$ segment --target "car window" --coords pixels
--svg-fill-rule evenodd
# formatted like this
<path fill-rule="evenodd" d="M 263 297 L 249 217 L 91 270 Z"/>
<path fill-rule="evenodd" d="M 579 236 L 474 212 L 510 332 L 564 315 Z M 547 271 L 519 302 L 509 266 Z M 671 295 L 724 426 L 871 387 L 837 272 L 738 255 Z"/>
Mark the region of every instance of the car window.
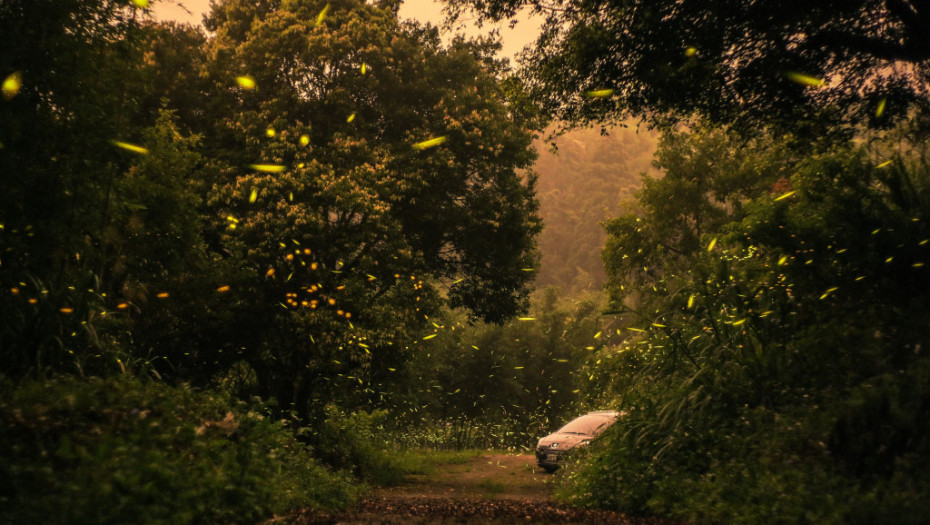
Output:
<path fill-rule="evenodd" d="M 589 435 L 594 436 L 598 434 L 613 422 L 614 418 L 602 416 L 586 415 L 575 419 L 560 429 L 559 432 Z"/>

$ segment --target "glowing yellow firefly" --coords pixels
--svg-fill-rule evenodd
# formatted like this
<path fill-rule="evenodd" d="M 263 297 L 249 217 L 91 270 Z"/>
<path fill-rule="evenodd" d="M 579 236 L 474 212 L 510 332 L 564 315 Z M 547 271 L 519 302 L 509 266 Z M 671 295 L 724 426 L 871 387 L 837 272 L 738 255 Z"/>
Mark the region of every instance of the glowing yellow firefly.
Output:
<path fill-rule="evenodd" d="M 300 145 L 305 146 L 309 145 L 310 140 L 309 136 L 305 134 L 301 136 L 299 140 Z"/>
<path fill-rule="evenodd" d="M 784 194 L 783 194 L 775 199 L 773 200 L 776 201 L 780 201 L 789 197 L 795 194 L 797 192 L 795 191 L 790 191 Z"/>
<path fill-rule="evenodd" d="M 225 285 L 218 288 L 217 287 L 217 292 L 221 293 L 225 293 L 231 290 L 229 285 Z"/>
<path fill-rule="evenodd" d="M 148 154 L 149 150 L 146 148 L 132 144 L 124 142 L 113 140 L 112 143 L 118 147 L 122 148 L 135 153 L 142 154 Z"/>
<path fill-rule="evenodd" d="M 348 117 L 346 121 L 348 123 L 349 123 L 353 122 L 356 116 L 356 112 L 352 112 Z"/>
<path fill-rule="evenodd" d="M 21 89 L 22 81 L 21 73 L 17 71 L 6 77 L 2 84 L 2 93 L 5 100 L 9 100 L 16 96 L 20 89 Z"/>
<path fill-rule="evenodd" d="M 148 0 L 132 0 L 132 2 L 135 6 L 136 7 L 142 9 L 146 9 L 150 7 L 150 1 Z"/>
<path fill-rule="evenodd" d="M 277 173 L 282 172 L 286 170 L 286 166 L 274 164 L 252 164 L 248 167 L 260 172 L 273 173 Z"/>
<path fill-rule="evenodd" d="M 882 117 L 883 113 L 884 113 L 887 101 L 887 97 L 883 97 L 879 102 L 876 109 L 875 114 L 876 118 L 878 118 Z"/>
<path fill-rule="evenodd" d="M 433 138 L 414 144 L 413 148 L 417 150 L 422 150 L 437 146 L 443 144 L 447 140 L 447 136 L 441 136 Z"/>
<path fill-rule="evenodd" d="M 797 72 L 789 72 L 791 71 L 785 73 L 789 80 L 799 84 L 811 87 L 822 87 L 825 83 L 823 80 L 809 75 Z"/>
<path fill-rule="evenodd" d="M 323 21 L 327 14 L 330 8 L 330 4 L 328 3 L 327 3 L 317 16 L 315 23 L 315 27 L 320 25 Z"/>
<path fill-rule="evenodd" d="M 239 87 L 246 90 L 251 90 L 256 87 L 256 83 L 254 78 L 248 75 L 244 75 L 236 77 L 236 81 Z"/>
<path fill-rule="evenodd" d="M 367 63 L 365 63 L 363 62 L 361 66 L 361 74 L 366 74 L 367 70 Z"/>
<path fill-rule="evenodd" d="M 707 248 L 708 253 L 709 252 L 714 250 L 713 249 L 715 248 L 717 242 L 717 238 L 715 238 L 711 240 Z"/>
<path fill-rule="evenodd" d="M 249 198 L 249 202 L 251 203 L 255 203 L 257 199 L 258 195 L 258 192 L 256 188 L 252 188 Z"/>
<path fill-rule="evenodd" d="M 584 96 L 588 98 L 604 98 L 609 97 L 614 94 L 615 90 L 612 88 L 605 89 L 591 90 L 585 92 Z"/>

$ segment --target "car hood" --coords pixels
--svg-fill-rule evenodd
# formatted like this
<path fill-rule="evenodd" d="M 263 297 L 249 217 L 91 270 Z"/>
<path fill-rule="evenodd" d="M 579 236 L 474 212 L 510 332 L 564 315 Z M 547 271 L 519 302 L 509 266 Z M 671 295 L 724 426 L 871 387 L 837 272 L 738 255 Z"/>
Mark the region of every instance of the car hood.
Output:
<path fill-rule="evenodd" d="M 557 450 L 568 450 L 573 448 L 583 441 L 592 439 L 594 437 L 589 435 L 573 434 L 556 432 L 540 439 L 538 443 L 538 447 L 550 447 L 552 443 L 559 443 Z"/>

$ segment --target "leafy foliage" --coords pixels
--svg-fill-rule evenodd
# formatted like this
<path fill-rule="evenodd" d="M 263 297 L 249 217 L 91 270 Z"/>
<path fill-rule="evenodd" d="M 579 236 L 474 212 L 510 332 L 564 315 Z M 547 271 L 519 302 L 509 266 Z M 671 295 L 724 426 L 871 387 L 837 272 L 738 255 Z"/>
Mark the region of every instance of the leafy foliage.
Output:
<path fill-rule="evenodd" d="M 630 270 L 620 282 L 633 283 L 636 297 L 614 289 L 614 298 L 627 317 L 631 335 L 613 354 L 601 377 L 627 414 L 602 449 L 581 466 L 568 493 L 579 502 L 609 506 L 634 513 L 666 515 L 701 521 L 747 523 L 848 522 L 861 514 L 864 500 L 888 513 L 869 517 L 886 523 L 919 519 L 920 512 L 913 502 L 926 497 L 916 473 L 927 457 L 921 421 L 926 417 L 926 394 L 920 385 L 926 366 L 926 275 L 927 166 L 923 146 L 912 144 L 894 152 L 887 147 L 899 143 L 897 137 L 877 140 L 869 147 L 892 158 L 886 164 L 860 145 L 820 154 L 793 165 L 791 178 L 782 183 L 780 163 L 767 162 L 779 192 L 759 191 L 740 206 L 720 207 L 719 223 L 695 235 L 695 220 L 661 228 L 660 187 L 646 184 L 639 200 L 650 220 L 627 219 L 614 233 L 604 257 L 615 263 L 608 271 Z M 686 238 L 681 232 L 694 237 L 690 250 L 641 250 Z M 684 142 L 711 151 L 705 135 L 698 133 Z M 776 142 L 747 161 L 751 164 L 779 150 Z M 666 196 L 678 177 L 670 167 Z M 712 166 L 700 170 L 704 177 L 718 178 Z M 653 271 L 633 272 L 642 264 L 659 267 Z M 714 196 L 713 184 L 700 194 Z M 739 173 L 726 168 L 721 175 Z"/>
<path fill-rule="evenodd" d="M 282 422 L 267 417 L 268 407 L 233 402 L 216 395 L 123 376 L 104 380 L 62 379 L 44 383 L 34 382 L 16 388 L 5 382 L 0 409 L 0 446 L 10 452 L 0 459 L 0 516 L 11 522 L 81 523 L 184 523 L 256 521 L 301 506 L 320 508 L 343 507 L 355 498 L 358 488 L 348 475 L 329 471 L 318 465 Z"/>
<path fill-rule="evenodd" d="M 926 66 L 930 51 L 924 36 L 928 29 L 928 7 L 923 2 L 874 0 L 806 2 L 779 2 L 733 1 L 721 2 L 631 1 L 591 2 L 580 0 L 474 0 L 445 3 L 453 19 L 472 11 L 489 20 L 513 19 L 522 7 L 545 16 L 546 23 L 533 51 L 524 58 L 524 73 L 534 96 L 546 111 L 567 124 L 620 121 L 629 114 L 660 120 L 688 118 L 696 112 L 716 123 L 734 125 L 746 132 L 757 128 L 758 122 L 771 123 L 807 137 L 846 132 L 859 123 L 881 126 L 908 115 L 908 109 L 915 106 L 926 109 Z"/>
<path fill-rule="evenodd" d="M 434 325 L 434 331 L 413 347 L 410 361 L 394 372 L 380 390 L 388 393 L 384 402 L 395 414 L 399 440 L 407 445 L 461 448 L 482 447 L 528 449 L 535 445 L 535 440 L 576 415 L 587 396 L 587 382 L 582 367 L 589 355 L 602 345 L 597 297 L 569 299 L 560 296 L 557 289 L 549 288 L 536 295 L 528 315 L 500 326 L 462 323 L 462 319 L 452 314 Z"/>

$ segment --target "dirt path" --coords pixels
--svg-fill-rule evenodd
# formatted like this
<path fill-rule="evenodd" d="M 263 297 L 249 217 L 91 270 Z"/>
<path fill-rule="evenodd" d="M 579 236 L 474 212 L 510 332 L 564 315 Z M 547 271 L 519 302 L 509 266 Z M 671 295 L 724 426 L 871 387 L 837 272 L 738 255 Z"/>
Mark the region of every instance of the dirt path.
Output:
<path fill-rule="evenodd" d="M 474 457 L 465 463 L 444 466 L 431 474 L 410 476 L 407 482 L 399 486 L 379 490 L 372 496 L 376 498 L 459 498 L 482 499 L 511 499 L 540 501 L 549 499 L 552 476 L 536 466 L 534 455 L 505 455 L 491 454 Z"/>
<path fill-rule="evenodd" d="M 672 525 L 664 521 L 628 518 L 612 512 L 573 509 L 553 502 L 549 497 L 554 476 L 536 467 L 534 455 L 509 455 L 489 454 L 475 457 L 462 464 L 443 465 L 431 474 L 411 476 L 406 483 L 399 486 L 377 490 L 356 508 L 337 515 L 308 513 L 297 516 L 293 525 L 322 524 L 369 525 L 447 525 L 456 524 L 477 525 L 481 524 L 500 525 L 519 523 L 556 524 Z"/>

